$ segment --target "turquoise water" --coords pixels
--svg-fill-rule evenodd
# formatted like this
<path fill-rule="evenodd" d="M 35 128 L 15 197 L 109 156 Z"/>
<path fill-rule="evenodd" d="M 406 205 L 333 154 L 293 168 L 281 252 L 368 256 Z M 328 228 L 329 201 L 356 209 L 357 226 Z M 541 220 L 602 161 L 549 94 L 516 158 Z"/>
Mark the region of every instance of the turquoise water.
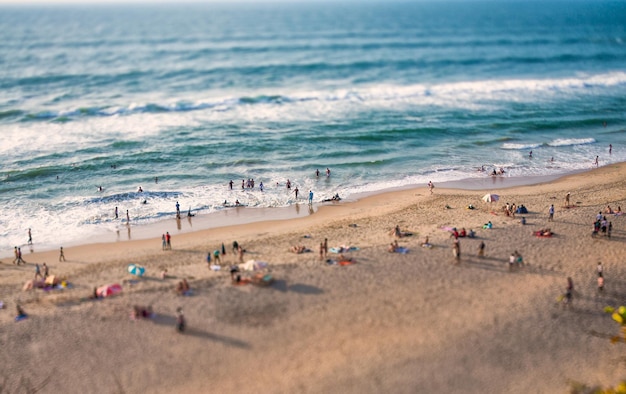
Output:
<path fill-rule="evenodd" d="M 600 166 L 625 160 L 626 124 L 626 3 L 605 1 L 501 2 L 399 2 L 212 5 L 5 7 L 0 10 L 0 176 L 1 215 L 0 254 L 26 242 L 27 229 L 32 227 L 37 248 L 50 248 L 123 229 L 127 209 L 134 225 L 141 226 L 174 215 L 175 202 L 199 215 L 224 210 L 223 201 L 239 201 L 251 208 L 292 206 L 296 201 L 294 193 L 284 187 L 288 178 L 300 190 L 302 203 L 312 189 L 315 203 L 338 192 L 343 198 L 402 186 L 487 177 L 478 167 L 506 169 L 506 177 L 552 176 L 591 168 L 597 155 Z M 254 178 L 257 188 L 241 190 L 241 181 Z M 121 217 L 113 217 L 116 205 Z"/>

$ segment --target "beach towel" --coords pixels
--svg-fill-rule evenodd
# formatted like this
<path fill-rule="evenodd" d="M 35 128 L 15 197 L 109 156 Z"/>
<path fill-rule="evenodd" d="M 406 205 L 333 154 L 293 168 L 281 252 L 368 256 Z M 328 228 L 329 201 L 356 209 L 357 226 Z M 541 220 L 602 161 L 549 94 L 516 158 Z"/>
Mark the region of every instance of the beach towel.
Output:
<path fill-rule="evenodd" d="M 345 266 L 355 264 L 355 261 L 351 260 L 342 260 L 344 261 L 339 261 L 338 264 L 342 266 Z"/>
<path fill-rule="evenodd" d="M 394 251 L 395 253 L 406 254 L 409 252 L 409 249 L 405 247 L 396 247 Z"/>
<path fill-rule="evenodd" d="M 359 249 L 358 247 L 350 246 L 341 246 L 337 247 L 333 247 L 328 250 L 332 253 L 342 253 L 347 252 L 360 250 Z"/>
<path fill-rule="evenodd" d="M 239 266 L 241 270 L 250 271 L 256 271 L 265 269 L 268 265 L 268 263 L 254 260 L 250 260 L 243 264 L 240 264 Z"/>
<path fill-rule="evenodd" d="M 211 264 L 210 269 L 214 271 L 219 271 L 221 270 L 221 266 L 217 265 L 212 265 Z"/>

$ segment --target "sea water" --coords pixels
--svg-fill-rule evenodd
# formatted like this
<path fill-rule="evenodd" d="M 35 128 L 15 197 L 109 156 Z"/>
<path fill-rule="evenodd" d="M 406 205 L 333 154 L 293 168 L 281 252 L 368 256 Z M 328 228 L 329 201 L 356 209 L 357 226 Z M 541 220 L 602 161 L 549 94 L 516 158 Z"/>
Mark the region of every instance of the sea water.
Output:
<path fill-rule="evenodd" d="M 0 9 L 0 255 L 10 254 L 13 246 L 25 244 L 30 227 L 38 251 L 125 231 L 126 210 L 134 227 L 148 226 L 175 215 L 175 203 L 199 216 L 232 209 L 223 206 L 238 201 L 248 209 L 286 207 L 307 202 L 309 191 L 314 192 L 314 205 L 337 193 L 345 199 L 392 188 L 485 178 L 493 169 L 504 168 L 506 177 L 521 179 L 556 176 L 591 168 L 597 155 L 601 166 L 626 160 L 626 3 L 618 1 L 469 1 L 447 2 L 310 2 L 113 6 L 5 6 Z M 240 186 L 248 178 L 256 181 L 254 190 Z"/>

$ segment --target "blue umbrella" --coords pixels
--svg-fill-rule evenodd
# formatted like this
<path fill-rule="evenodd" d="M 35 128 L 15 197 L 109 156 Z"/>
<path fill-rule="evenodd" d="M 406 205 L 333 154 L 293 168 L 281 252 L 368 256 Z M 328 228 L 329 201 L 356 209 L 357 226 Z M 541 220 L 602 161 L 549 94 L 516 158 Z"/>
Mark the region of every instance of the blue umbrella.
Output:
<path fill-rule="evenodd" d="M 130 264 L 129 266 L 128 264 L 128 272 L 133 275 L 141 277 L 142 276 L 143 276 L 145 272 L 145 268 L 134 264 Z"/>

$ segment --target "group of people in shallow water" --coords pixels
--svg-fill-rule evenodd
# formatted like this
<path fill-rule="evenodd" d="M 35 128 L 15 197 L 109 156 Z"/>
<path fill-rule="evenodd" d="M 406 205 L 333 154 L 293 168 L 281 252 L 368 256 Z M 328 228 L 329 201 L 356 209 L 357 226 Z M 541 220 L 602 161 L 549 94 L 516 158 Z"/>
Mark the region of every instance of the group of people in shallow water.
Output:
<path fill-rule="evenodd" d="M 505 171 L 503 167 L 499 167 L 498 169 L 495 168 L 488 174 L 492 176 L 504 175 L 505 173 Z M 483 165 L 476 170 L 479 172 L 487 172 L 484 165 Z"/>

